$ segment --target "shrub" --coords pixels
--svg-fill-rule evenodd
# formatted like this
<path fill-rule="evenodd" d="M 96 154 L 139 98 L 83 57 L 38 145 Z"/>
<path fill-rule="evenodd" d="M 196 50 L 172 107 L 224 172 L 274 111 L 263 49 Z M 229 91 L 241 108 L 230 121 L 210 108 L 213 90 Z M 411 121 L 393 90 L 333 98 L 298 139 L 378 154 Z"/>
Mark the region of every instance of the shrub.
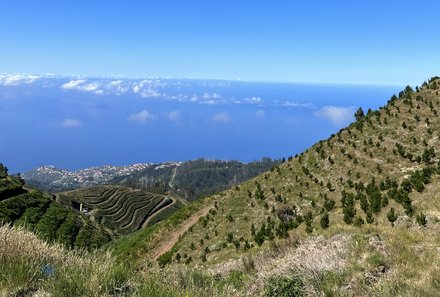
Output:
<path fill-rule="evenodd" d="M 306 225 L 306 229 L 305 229 L 308 234 L 309 232 L 309 234 L 313 232 L 313 228 L 312 224 L 313 218 L 312 212 L 309 211 L 306 215 L 304 219 Z"/>
<path fill-rule="evenodd" d="M 426 216 L 422 211 L 419 215 L 417 215 L 416 219 L 417 223 L 421 226 L 426 226 L 427 223 Z"/>
<path fill-rule="evenodd" d="M 364 221 L 360 216 L 356 216 L 353 223 L 354 225 L 354 226 L 358 227 L 362 226 L 365 222 Z"/>
<path fill-rule="evenodd" d="M 320 221 L 320 225 L 322 229 L 327 229 L 329 226 L 330 221 L 329 220 L 329 216 L 327 212 L 325 212 L 321 217 Z"/>
<path fill-rule="evenodd" d="M 342 192 L 342 196 L 341 201 L 343 208 L 343 215 L 344 213 L 343 219 L 346 224 L 351 224 L 356 213 L 356 211 L 354 205 L 354 195 L 351 193 Z"/>
<path fill-rule="evenodd" d="M 160 256 L 159 256 L 157 260 L 160 267 L 162 268 L 166 266 L 168 264 L 172 262 L 173 254 L 173 252 L 172 251 L 168 251 L 166 252 Z"/>
<path fill-rule="evenodd" d="M 306 296 L 304 290 L 304 286 L 303 282 L 300 278 L 296 276 L 292 278 L 282 277 L 272 277 L 268 282 L 265 288 L 263 297 L 299 297 Z"/>
<path fill-rule="evenodd" d="M 327 199 L 329 198 L 325 199 L 324 206 L 324 208 L 328 211 L 334 210 L 333 209 L 335 205 L 335 201 L 332 199 Z"/>

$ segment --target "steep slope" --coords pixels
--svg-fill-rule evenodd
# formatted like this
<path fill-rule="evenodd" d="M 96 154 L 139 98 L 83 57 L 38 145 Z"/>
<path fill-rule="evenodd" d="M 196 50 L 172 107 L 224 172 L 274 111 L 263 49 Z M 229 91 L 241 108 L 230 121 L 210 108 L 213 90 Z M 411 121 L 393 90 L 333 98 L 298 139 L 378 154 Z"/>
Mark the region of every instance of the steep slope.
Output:
<path fill-rule="evenodd" d="M 440 210 L 436 189 L 440 187 L 440 169 L 438 165 L 440 146 L 440 113 L 439 78 L 435 77 L 415 90 L 408 87 L 397 96 L 393 96 L 383 108 L 365 113 L 361 110 L 356 111 L 356 122 L 305 151 L 260 176 L 224 192 L 200 201 L 190 209 L 183 210 L 153 229 L 143 231 L 115 244 L 116 253 L 144 261 L 155 258 L 158 246 L 165 246 L 172 241 L 174 231 L 195 218 L 200 209 L 209 209 L 209 213 L 190 228 L 170 250 L 162 250 L 158 259 L 161 266 L 172 264 L 168 271 L 186 268 L 210 270 L 214 274 L 230 275 L 234 270 L 246 275 L 242 280 L 247 280 L 243 294 L 261 292 L 263 284 L 270 282 L 271 276 L 286 277 L 305 294 L 317 295 L 436 296 L 440 288 L 440 256 L 437 248 L 440 244 L 439 230 Z M 337 248 L 341 253 L 331 254 L 332 247 Z"/>
<path fill-rule="evenodd" d="M 108 242 L 110 239 L 109 235 L 98 225 L 91 221 L 90 218 L 62 205 L 54 200 L 52 196 L 33 189 L 28 189 L 24 188 L 24 181 L 18 176 L 8 176 L 6 171 L 0 170 L 0 203 L 0 225 L 9 224 L 23 226 L 36 233 L 42 238 L 51 242 L 55 241 L 61 243 L 70 248 L 74 247 L 91 249 L 99 247 Z M 0 169 L 4 166 L 0 164 Z"/>

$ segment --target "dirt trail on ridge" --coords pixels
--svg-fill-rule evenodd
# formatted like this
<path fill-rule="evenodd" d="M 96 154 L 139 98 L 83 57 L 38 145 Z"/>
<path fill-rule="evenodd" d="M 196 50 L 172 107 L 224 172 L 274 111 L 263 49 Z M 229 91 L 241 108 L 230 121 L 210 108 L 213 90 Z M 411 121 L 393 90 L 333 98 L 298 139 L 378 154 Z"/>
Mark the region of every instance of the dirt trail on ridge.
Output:
<path fill-rule="evenodd" d="M 154 248 L 153 253 L 153 259 L 156 260 L 162 255 L 171 249 L 178 241 L 181 236 L 187 231 L 188 231 L 191 226 L 198 222 L 201 217 L 206 216 L 211 208 L 211 206 L 206 206 L 198 211 L 194 214 L 188 219 L 179 226 L 177 228 L 172 234 L 170 238 L 165 241 L 160 243 L 158 247 Z"/>

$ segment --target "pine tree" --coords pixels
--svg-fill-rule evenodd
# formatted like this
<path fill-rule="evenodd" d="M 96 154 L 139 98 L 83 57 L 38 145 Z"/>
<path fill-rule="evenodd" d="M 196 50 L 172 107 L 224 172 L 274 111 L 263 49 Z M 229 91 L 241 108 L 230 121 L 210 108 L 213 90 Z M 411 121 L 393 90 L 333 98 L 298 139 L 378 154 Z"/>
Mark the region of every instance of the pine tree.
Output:
<path fill-rule="evenodd" d="M 306 215 L 304 219 L 306 225 L 306 229 L 305 229 L 308 234 L 309 232 L 309 234 L 313 232 L 313 225 L 312 227 L 313 216 L 311 211 L 309 211 Z"/>
<path fill-rule="evenodd" d="M 393 226 L 395 224 L 393 223 L 397 220 L 398 216 L 395 212 L 395 209 L 393 208 L 391 208 L 387 214 L 387 217 L 389 221 L 390 221 Z"/>
<path fill-rule="evenodd" d="M 327 229 L 329 226 L 330 221 L 329 220 L 329 216 L 327 212 L 326 212 L 321 216 L 320 223 L 322 229 Z"/>

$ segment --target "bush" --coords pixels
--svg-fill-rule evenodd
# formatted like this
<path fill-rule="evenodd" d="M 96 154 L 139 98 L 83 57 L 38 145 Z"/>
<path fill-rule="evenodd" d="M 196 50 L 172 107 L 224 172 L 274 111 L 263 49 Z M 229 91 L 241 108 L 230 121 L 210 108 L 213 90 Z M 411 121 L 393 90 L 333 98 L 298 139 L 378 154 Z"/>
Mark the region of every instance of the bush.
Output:
<path fill-rule="evenodd" d="M 265 288 L 263 297 L 297 297 L 306 296 L 304 290 L 304 285 L 301 279 L 296 276 L 292 278 L 282 277 L 274 277 L 270 279 Z"/>
<path fill-rule="evenodd" d="M 356 213 L 356 211 L 354 205 L 354 195 L 351 193 L 342 192 L 342 196 L 341 201 L 343 208 L 343 215 L 344 213 L 343 219 L 346 224 L 350 224 L 353 223 L 353 219 Z"/>
<path fill-rule="evenodd" d="M 320 223 L 322 229 L 327 229 L 329 226 L 330 221 L 329 220 L 329 216 L 327 212 L 325 213 L 321 216 Z"/>
<path fill-rule="evenodd" d="M 304 220 L 306 225 L 306 227 L 305 231 L 310 234 L 311 233 L 313 232 L 313 225 L 312 227 L 313 217 L 312 212 L 309 211 L 306 215 Z"/>
<path fill-rule="evenodd" d="M 426 226 L 427 223 L 426 216 L 422 211 L 419 215 L 417 215 L 416 219 L 417 223 L 421 226 Z"/>
<path fill-rule="evenodd" d="M 160 267 L 162 268 L 166 266 L 168 264 L 172 262 L 173 254 L 173 252 L 171 251 L 169 251 L 159 256 L 157 260 Z"/>

